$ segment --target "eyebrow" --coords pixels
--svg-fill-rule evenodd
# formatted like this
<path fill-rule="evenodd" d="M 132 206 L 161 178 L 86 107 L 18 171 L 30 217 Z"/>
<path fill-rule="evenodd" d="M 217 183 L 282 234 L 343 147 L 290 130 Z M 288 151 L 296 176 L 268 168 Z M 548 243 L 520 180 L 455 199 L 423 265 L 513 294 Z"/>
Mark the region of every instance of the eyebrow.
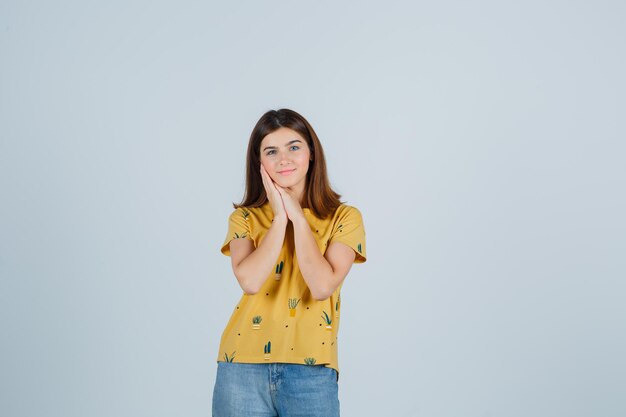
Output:
<path fill-rule="evenodd" d="M 296 139 L 287 143 L 285 146 L 286 147 L 294 143 L 298 143 L 296 142 L 302 143 L 302 141 L 298 139 Z M 277 147 L 275 146 L 268 146 L 263 149 L 263 153 L 264 152 L 269 149 L 277 149 Z"/>

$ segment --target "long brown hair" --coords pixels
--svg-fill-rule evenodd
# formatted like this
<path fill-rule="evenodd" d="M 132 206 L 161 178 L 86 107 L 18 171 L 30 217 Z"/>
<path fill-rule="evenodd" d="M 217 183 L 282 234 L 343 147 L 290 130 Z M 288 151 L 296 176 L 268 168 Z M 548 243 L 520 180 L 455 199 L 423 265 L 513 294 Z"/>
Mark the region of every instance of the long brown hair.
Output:
<path fill-rule="evenodd" d="M 322 146 L 313 128 L 305 118 L 293 110 L 283 108 L 283 109 L 267 111 L 257 122 L 251 134 L 248 145 L 246 167 L 246 188 L 242 203 L 232 205 L 236 208 L 243 207 L 260 207 L 268 201 L 260 173 L 260 149 L 261 143 L 265 136 L 283 127 L 294 130 L 305 139 L 309 147 L 311 158 L 306 178 L 305 197 L 305 204 L 317 218 L 326 218 L 334 213 L 341 203 L 340 195 L 332 190 L 328 179 L 325 160 Z"/>

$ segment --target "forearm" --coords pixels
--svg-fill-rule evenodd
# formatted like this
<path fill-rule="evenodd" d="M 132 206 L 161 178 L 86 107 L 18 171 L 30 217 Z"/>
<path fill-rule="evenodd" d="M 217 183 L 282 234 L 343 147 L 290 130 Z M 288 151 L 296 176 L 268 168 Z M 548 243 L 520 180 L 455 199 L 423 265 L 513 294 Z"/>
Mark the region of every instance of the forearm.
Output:
<path fill-rule="evenodd" d="M 317 244 L 307 221 L 304 218 L 293 222 L 295 247 L 299 268 L 306 283 L 310 290 L 313 297 L 318 300 L 323 300 L 329 297 L 332 293 L 331 286 L 331 279 L 334 273 L 333 268 L 322 254 Z"/>
<path fill-rule="evenodd" d="M 238 264 L 235 269 L 235 273 L 242 287 L 246 293 L 253 294 L 259 291 L 275 266 L 276 261 L 281 251 L 283 245 L 288 219 L 275 217 L 273 222 L 265 236 L 257 248 Z"/>

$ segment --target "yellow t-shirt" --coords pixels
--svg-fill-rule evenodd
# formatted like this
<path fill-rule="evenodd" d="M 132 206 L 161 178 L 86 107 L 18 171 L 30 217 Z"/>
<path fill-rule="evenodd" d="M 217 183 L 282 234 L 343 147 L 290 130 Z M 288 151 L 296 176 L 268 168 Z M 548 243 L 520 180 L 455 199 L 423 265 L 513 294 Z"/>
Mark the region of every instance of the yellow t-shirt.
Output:
<path fill-rule="evenodd" d="M 257 294 L 249 295 L 244 293 L 235 308 L 221 338 L 218 361 L 253 363 L 279 362 L 312 365 L 326 365 L 338 371 L 337 334 L 339 328 L 341 303 L 340 298 L 341 285 L 327 300 L 318 301 L 313 298 L 298 267 L 292 226 L 289 222 L 285 235 L 284 243 L 275 267 Z M 353 248 L 356 254 L 355 263 L 366 262 L 365 232 L 361 214 L 357 208 L 343 204 L 328 219 L 318 219 L 305 207 L 303 211 L 322 254 L 333 241 L 341 242 Z M 271 206 L 267 203 L 258 208 L 237 208 L 230 216 L 227 236 L 221 249 L 222 254 L 230 256 L 229 242 L 233 239 L 241 238 L 251 240 L 257 248 L 272 223 L 273 215 Z"/>

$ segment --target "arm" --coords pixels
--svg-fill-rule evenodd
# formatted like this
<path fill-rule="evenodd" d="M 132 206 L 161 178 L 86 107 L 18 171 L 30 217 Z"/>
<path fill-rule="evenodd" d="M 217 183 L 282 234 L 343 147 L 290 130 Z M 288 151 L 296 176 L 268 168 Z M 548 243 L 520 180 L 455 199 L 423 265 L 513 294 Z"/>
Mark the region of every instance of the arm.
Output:
<path fill-rule="evenodd" d="M 266 171 L 260 166 L 261 176 L 266 193 L 274 215 L 273 222 L 264 238 L 256 249 L 251 241 L 246 239 L 237 239 L 230 242 L 231 259 L 233 271 L 243 291 L 247 294 L 252 295 L 257 293 L 269 276 L 282 249 L 288 220 L 281 197 Z"/>
<path fill-rule="evenodd" d="M 297 216 L 292 222 L 294 226 L 294 236 L 296 253 L 300 270 L 306 283 L 310 290 L 313 297 L 317 300 L 324 300 L 331 296 L 345 278 L 348 273 L 355 258 L 354 250 L 342 242 L 332 242 L 327 249 L 325 255 L 321 254 L 309 225 L 304 216 Z"/>
<path fill-rule="evenodd" d="M 252 241 L 245 239 L 235 239 L 230 242 L 231 259 L 233 271 L 243 291 L 247 294 L 252 295 L 258 292 L 270 274 L 280 253 L 284 240 L 286 227 L 289 220 L 284 216 L 276 216 L 267 233 L 256 250 Z"/>

